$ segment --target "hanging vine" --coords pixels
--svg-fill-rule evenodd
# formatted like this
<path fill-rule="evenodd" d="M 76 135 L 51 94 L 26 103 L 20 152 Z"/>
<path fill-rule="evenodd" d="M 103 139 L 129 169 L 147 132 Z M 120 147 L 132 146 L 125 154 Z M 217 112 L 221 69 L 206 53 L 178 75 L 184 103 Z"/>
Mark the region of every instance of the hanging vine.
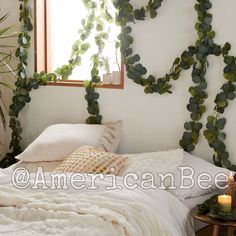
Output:
<path fill-rule="evenodd" d="M 193 121 L 186 122 L 184 126 L 186 130 L 183 135 L 180 144 L 184 149 L 190 152 L 194 150 L 199 138 L 200 132 L 203 126 L 201 122 L 199 122 L 206 110 L 206 106 L 204 104 L 205 100 L 208 96 L 205 90 L 207 89 L 207 84 L 205 76 L 207 71 L 208 63 L 207 59 L 209 55 L 213 55 L 218 56 L 221 54 L 221 47 L 215 44 L 213 40 L 215 36 L 215 32 L 212 29 L 211 25 L 212 19 L 212 15 L 208 11 L 211 7 L 211 3 L 208 1 L 199 1 L 199 4 L 195 4 L 195 9 L 198 13 L 198 21 L 195 26 L 198 33 L 198 39 L 195 45 L 194 50 L 195 59 L 196 61 L 193 66 L 192 73 L 192 77 L 193 83 L 197 85 L 188 89 L 191 95 L 187 109 L 191 112 L 190 116 Z"/>
<path fill-rule="evenodd" d="M 182 70 L 187 70 L 192 68 L 192 80 L 195 85 L 188 88 L 191 95 L 187 108 L 190 113 L 191 121 L 186 122 L 184 126 L 186 130 L 183 135 L 180 144 L 186 151 L 190 152 L 194 150 L 195 146 L 198 142 L 201 130 L 203 125 L 200 121 L 206 110 L 204 103 L 208 96 L 206 92 L 207 84 L 205 77 L 208 65 L 207 59 L 209 55 L 219 56 L 223 54 L 225 62 L 229 63 L 224 70 L 225 78 L 229 81 L 222 87 L 223 91 L 215 98 L 216 106 L 216 115 L 208 117 L 207 129 L 203 132 L 209 143 L 210 147 L 214 149 L 215 153 L 213 158 L 216 165 L 225 167 L 236 171 L 236 166 L 231 164 L 224 142 L 226 135 L 223 131 L 226 121 L 224 118 L 219 118 L 224 111 L 224 108 L 228 106 L 227 98 L 233 100 L 235 97 L 235 87 L 232 83 L 236 81 L 235 76 L 236 73 L 235 58 L 227 56 L 231 46 L 228 42 L 223 48 L 214 42 L 215 33 L 212 29 L 211 23 L 212 21 L 212 16 L 209 12 L 212 6 L 210 0 L 198 0 L 194 7 L 198 14 L 198 21 L 195 26 L 198 33 L 198 38 L 195 45 L 191 46 L 182 54 L 180 58 L 175 59 L 173 66 L 168 74 L 160 78 L 150 75 L 146 78 L 143 77 L 148 73 L 146 69 L 140 62 L 141 59 L 139 55 L 134 53 L 132 47 L 134 39 L 131 35 L 132 29 L 129 24 L 138 20 L 145 20 L 149 12 L 150 6 L 154 7 L 155 14 L 149 14 L 152 17 L 157 15 L 157 10 L 161 5 L 162 1 L 157 0 L 149 1 L 149 5 L 138 10 L 134 10 L 132 5 L 127 1 L 115 1 L 115 6 L 118 10 L 117 20 L 123 28 L 122 32 L 119 37 L 121 41 L 121 52 L 124 58 L 124 63 L 126 67 L 128 77 L 136 83 L 144 86 L 145 93 L 171 93 L 171 86 L 170 81 L 179 79 Z"/>
<path fill-rule="evenodd" d="M 111 29 L 105 29 L 105 22 L 103 21 L 109 21 L 107 22 L 112 23 L 114 22 L 112 17 L 108 9 L 108 5 L 106 0 L 101 0 L 100 3 L 98 14 L 96 17 L 96 27 L 95 43 L 98 49 L 98 52 L 91 57 L 92 65 L 93 65 L 91 71 L 91 80 L 89 81 L 85 81 L 86 93 L 85 98 L 87 102 L 88 105 L 87 110 L 90 115 L 86 120 L 87 125 L 88 124 L 101 124 L 102 118 L 100 114 L 99 106 L 98 101 L 99 97 L 99 93 L 95 91 L 96 86 L 100 84 L 101 83 L 101 79 L 99 75 L 99 68 L 102 64 L 101 59 L 103 50 L 105 46 L 106 40 L 108 40 L 109 36 L 109 30 Z"/>
<path fill-rule="evenodd" d="M 30 0 L 20 0 L 20 17 L 19 19 L 22 24 L 22 30 L 18 37 L 19 46 L 16 51 L 15 55 L 19 58 L 19 63 L 17 69 L 17 79 L 15 83 L 16 88 L 13 93 L 12 103 L 9 108 L 10 124 L 9 126 L 12 130 L 10 146 L 8 147 L 13 151 L 6 154 L 6 156 L 1 160 L 0 165 L 2 167 L 6 167 L 16 162 L 15 156 L 19 154 L 22 150 L 20 145 L 22 129 L 18 117 L 20 112 L 24 107 L 28 103 L 31 101 L 30 94 L 31 89 L 37 89 L 41 85 L 46 85 L 48 81 L 54 81 L 57 77 L 54 73 L 47 74 L 43 72 L 39 74 L 35 73 L 32 78 L 27 78 L 26 71 L 27 68 L 28 50 L 30 46 L 30 42 L 31 38 L 29 34 L 33 29 L 31 21 L 32 16 L 31 9 L 28 5 Z"/>
<path fill-rule="evenodd" d="M 70 76 L 75 68 L 81 65 L 81 56 L 87 52 L 91 45 L 85 41 L 90 35 L 96 23 L 96 31 L 99 32 L 95 37 L 95 41 L 99 49 L 98 54 L 94 54 L 91 59 L 93 66 L 91 73 L 91 81 L 85 81 L 86 92 L 87 94 L 85 97 L 88 103 L 88 111 L 91 115 L 86 122 L 88 123 L 101 124 L 102 117 L 99 113 L 99 109 L 98 102 L 99 94 L 95 92 L 95 88 L 101 81 L 98 75 L 98 67 L 101 65 L 99 56 L 102 52 L 105 43 L 104 42 L 108 37 L 108 33 L 103 31 L 104 25 L 101 19 L 107 20 L 109 23 L 113 20 L 107 8 L 107 4 L 106 0 L 100 1 L 100 14 L 96 16 L 97 3 L 92 0 L 83 0 L 85 6 L 88 12 L 87 17 L 81 21 L 83 28 L 79 30 L 80 35 L 80 39 L 73 44 L 72 49 L 71 57 L 67 64 L 60 67 L 53 73 L 39 72 L 41 73 L 34 73 L 33 78 L 27 78 L 26 72 L 28 55 L 28 50 L 30 46 L 30 42 L 31 38 L 29 34 L 33 29 L 31 8 L 29 6 L 29 0 L 20 0 L 20 17 L 19 19 L 22 24 L 22 31 L 19 35 L 19 39 L 18 40 L 19 46 L 16 51 L 16 55 L 19 59 L 18 71 L 17 75 L 16 88 L 13 93 L 12 103 L 9 109 L 10 123 L 10 127 L 12 131 L 10 146 L 9 147 L 12 151 L 5 156 L 0 162 L 0 166 L 4 168 L 16 162 L 15 156 L 19 154 L 22 150 L 20 145 L 22 129 L 18 116 L 20 112 L 27 103 L 31 102 L 30 93 L 32 89 L 37 89 L 41 86 L 45 85 L 50 81 L 58 82 L 58 79 L 65 80 Z"/>
<path fill-rule="evenodd" d="M 215 154 L 214 154 L 213 158 L 215 165 L 224 167 L 230 169 L 234 171 L 236 170 L 236 166 L 231 164 L 229 160 L 229 154 L 224 143 L 226 138 L 226 134 L 223 130 L 226 124 L 226 119 L 221 116 L 225 110 L 228 106 L 230 100 L 234 100 L 236 96 L 236 84 L 235 86 L 236 78 L 236 57 L 228 55 L 231 48 L 230 44 L 226 43 L 222 49 L 222 54 L 224 58 L 225 67 L 224 70 L 224 77 L 227 81 L 221 88 L 221 92 L 216 96 L 215 101 L 214 115 L 208 116 L 207 120 L 206 129 L 204 132 L 204 135 L 208 141 L 210 147 L 214 149 Z"/>
<path fill-rule="evenodd" d="M 214 114 L 208 117 L 206 127 L 204 134 L 211 148 L 213 148 L 215 153 L 213 158 L 216 165 L 236 170 L 236 166 L 231 164 L 225 143 L 226 135 L 223 131 L 226 123 L 226 119 L 221 117 L 225 110 L 229 104 L 229 100 L 235 99 L 236 95 L 236 57 L 228 55 L 231 47 L 228 42 L 222 47 L 214 42 L 215 33 L 212 29 L 212 16 L 209 12 L 212 6 L 210 0 L 198 0 L 195 9 L 198 14 L 198 20 L 195 26 L 198 34 L 198 38 L 195 44 L 190 46 L 178 57 L 174 61 L 172 66 L 166 75 L 159 77 L 152 75 L 147 75 L 147 68 L 141 64 L 141 57 L 133 50 L 132 45 L 134 41 L 131 25 L 137 21 L 145 21 L 147 17 L 154 18 L 158 15 L 158 11 L 164 0 L 149 0 L 148 4 L 138 9 L 134 8 L 129 0 L 112 0 L 117 12 L 115 22 L 120 25 L 122 29 L 118 39 L 123 61 L 126 68 L 128 78 L 144 87 L 144 93 L 171 93 L 172 86 L 171 82 L 179 79 L 182 71 L 192 69 L 192 80 L 194 85 L 189 88 L 189 92 L 191 95 L 187 108 L 190 113 L 191 120 L 184 124 L 185 131 L 179 144 L 188 152 L 193 151 L 198 142 L 203 125 L 201 121 L 202 117 L 206 110 L 204 103 L 208 96 L 206 91 L 207 87 L 206 73 L 208 66 L 208 56 L 213 55 L 218 56 L 222 55 L 225 63 L 224 73 L 224 77 L 227 81 L 221 88 L 221 92 L 215 97 L 215 103 Z M 31 39 L 29 34 L 33 29 L 31 21 L 32 17 L 30 7 L 28 6 L 29 0 L 20 0 L 20 20 L 22 23 L 22 31 L 19 35 L 19 47 L 15 53 L 20 62 L 18 66 L 18 77 L 16 83 L 16 87 L 10 108 L 10 127 L 12 130 L 12 139 L 10 145 L 12 153 L 8 154 L 3 163 L 6 166 L 11 164 L 15 161 L 14 156 L 21 152 L 20 142 L 22 131 L 18 117 L 19 113 L 30 100 L 30 91 L 37 88 L 42 85 L 46 85 L 48 81 L 55 81 L 59 78 L 63 80 L 68 78 L 72 73 L 75 68 L 81 64 L 82 55 L 86 53 L 90 47 L 90 44 L 86 42 L 92 31 L 96 29 L 95 43 L 98 48 L 98 52 L 94 54 L 91 58 L 92 65 L 90 81 L 85 81 L 86 93 L 85 99 L 86 99 L 88 106 L 87 110 L 90 115 L 86 122 L 92 124 L 100 124 L 102 120 L 98 104 L 99 94 L 96 90 L 97 85 L 101 84 L 101 79 L 99 75 L 99 68 L 101 64 L 101 54 L 109 33 L 104 30 L 104 21 L 113 22 L 115 17 L 109 13 L 107 0 L 103 0 L 99 1 L 99 6 L 94 0 L 83 0 L 85 6 L 88 12 L 88 16 L 82 20 L 82 27 L 79 33 L 79 39 L 73 44 L 71 57 L 67 64 L 60 67 L 53 73 L 48 74 L 44 72 L 34 74 L 32 78 L 27 78 L 26 73 L 28 55 L 27 54 Z"/>

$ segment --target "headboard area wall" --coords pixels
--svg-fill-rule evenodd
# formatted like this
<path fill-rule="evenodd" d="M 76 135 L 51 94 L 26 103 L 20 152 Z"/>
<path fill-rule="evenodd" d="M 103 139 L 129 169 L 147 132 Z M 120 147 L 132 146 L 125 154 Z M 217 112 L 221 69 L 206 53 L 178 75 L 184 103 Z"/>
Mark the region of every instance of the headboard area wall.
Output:
<path fill-rule="evenodd" d="M 186 108 L 190 96 L 188 90 L 192 82 L 191 71 L 185 71 L 179 80 L 173 82 L 173 94 L 165 95 L 152 94 L 148 95 L 143 93 L 143 89 L 125 77 L 125 89 L 99 89 L 100 98 L 99 103 L 104 122 L 122 120 L 124 124 L 124 132 L 119 152 L 124 153 L 133 153 L 169 149 L 179 147 L 179 142 L 184 131 L 183 123 L 189 120 L 189 113 Z M 141 56 L 142 62 L 147 68 L 150 73 L 159 76 L 165 74 L 169 69 L 176 56 L 181 54 L 188 46 L 194 44 L 197 36 L 194 27 L 197 16 L 194 10 L 195 0 L 166 0 L 156 18 L 144 21 L 140 21 L 133 26 L 133 35 L 135 39 L 134 48 Z M 31 93 L 32 101 L 24 109 L 20 115 L 23 129 L 23 147 L 27 145 L 48 125 L 56 123 L 75 123 L 84 122 L 88 115 L 84 98 L 85 92 L 84 88 L 72 87 L 45 86 Z M 236 56 L 236 29 L 233 24 L 236 20 L 235 10 L 236 4 L 234 0 L 221 1 L 216 0 L 211 11 L 213 15 L 213 26 L 217 33 L 215 41 L 221 45 L 228 41 L 232 44 L 232 54 Z M 203 122 L 214 109 L 214 99 L 224 81 L 222 72 L 224 67 L 223 58 L 210 57 L 208 70 L 206 76 L 208 83 L 208 93 L 209 97 L 206 102 L 208 113 L 203 116 Z M 236 148 L 234 144 L 236 137 L 236 104 L 232 102 L 224 114 L 227 119 L 227 124 L 225 130 L 227 134 L 227 144 L 231 161 L 236 164 Z M 212 161 L 212 150 L 208 146 L 207 141 L 201 136 L 199 144 L 194 152 L 203 158 Z M 33 52 L 33 46 L 30 51 L 31 55 L 30 61 L 29 74 L 34 72 Z M 132 3 L 142 5 L 148 1 L 134 1 Z"/>

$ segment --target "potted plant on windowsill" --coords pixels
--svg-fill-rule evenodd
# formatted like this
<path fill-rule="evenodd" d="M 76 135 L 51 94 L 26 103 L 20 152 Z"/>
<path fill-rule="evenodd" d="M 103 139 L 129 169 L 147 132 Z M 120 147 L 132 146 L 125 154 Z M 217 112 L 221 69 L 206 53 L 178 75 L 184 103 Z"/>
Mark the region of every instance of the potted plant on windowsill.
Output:
<path fill-rule="evenodd" d="M 109 59 L 108 57 L 104 57 L 104 55 L 101 59 L 101 63 L 106 73 L 104 74 L 103 75 L 103 84 L 111 84 L 112 75 L 110 69 Z"/>
<path fill-rule="evenodd" d="M 112 71 L 112 84 L 113 84 L 117 85 L 121 83 L 121 77 L 120 79 L 121 73 L 121 68 L 118 58 L 118 50 L 120 47 L 120 43 L 118 40 L 115 44 L 116 51 L 115 54 L 115 60 L 114 64 L 116 64 L 118 70 Z"/>

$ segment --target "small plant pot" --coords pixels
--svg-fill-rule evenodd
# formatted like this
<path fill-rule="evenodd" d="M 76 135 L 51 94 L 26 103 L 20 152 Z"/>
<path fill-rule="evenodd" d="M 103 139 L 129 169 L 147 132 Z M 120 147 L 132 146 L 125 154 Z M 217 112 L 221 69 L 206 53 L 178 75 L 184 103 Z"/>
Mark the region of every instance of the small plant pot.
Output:
<path fill-rule="evenodd" d="M 111 84 L 112 80 L 112 74 L 110 73 L 106 73 L 108 74 L 104 74 L 103 77 L 103 84 Z"/>
<path fill-rule="evenodd" d="M 117 85 L 119 85 L 121 82 L 121 77 L 120 79 L 121 74 L 120 71 L 113 71 L 112 74 L 112 84 Z"/>

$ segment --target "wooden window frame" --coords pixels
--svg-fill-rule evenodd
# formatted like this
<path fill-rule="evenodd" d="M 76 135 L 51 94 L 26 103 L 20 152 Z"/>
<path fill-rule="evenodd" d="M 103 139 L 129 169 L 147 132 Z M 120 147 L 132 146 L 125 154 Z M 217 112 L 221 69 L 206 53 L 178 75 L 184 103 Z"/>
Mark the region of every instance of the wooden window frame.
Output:
<path fill-rule="evenodd" d="M 47 39 L 47 12 L 46 1 L 48 0 L 34 0 L 34 51 L 35 71 L 40 72 L 40 71 L 44 71 L 48 72 L 47 63 L 47 54 L 48 50 Z M 82 80 L 68 80 L 64 81 L 60 80 L 61 81 L 53 82 L 49 82 L 48 85 L 51 86 L 59 86 L 80 87 L 84 87 L 84 81 Z M 120 89 L 124 89 L 124 65 L 125 64 L 121 63 L 120 80 L 120 84 L 103 84 L 96 86 L 99 88 Z M 39 16 L 42 23 L 43 24 L 38 24 L 38 20 Z M 38 51 L 39 47 L 42 50 Z M 39 44 L 40 41 L 40 46 Z"/>

